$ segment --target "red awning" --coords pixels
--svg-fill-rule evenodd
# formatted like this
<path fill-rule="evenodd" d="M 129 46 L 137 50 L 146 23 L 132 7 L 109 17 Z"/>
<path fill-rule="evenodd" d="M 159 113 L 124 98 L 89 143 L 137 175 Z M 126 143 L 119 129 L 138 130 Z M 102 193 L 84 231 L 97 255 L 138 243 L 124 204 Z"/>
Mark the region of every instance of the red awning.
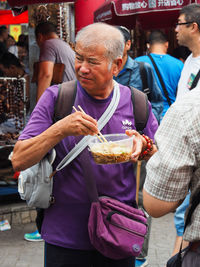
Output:
<path fill-rule="evenodd" d="M 28 23 L 28 11 L 26 11 L 21 14 L 17 16 L 13 16 L 12 11 L 10 10 L 0 10 L 0 25 L 4 25 L 17 24 Z"/>
<path fill-rule="evenodd" d="M 29 5 L 43 3 L 54 3 L 69 2 L 75 2 L 75 0 L 7 0 L 8 4 L 9 2 L 10 7 L 18 7 L 26 5 Z"/>
<path fill-rule="evenodd" d="M 123 25 L 129 28 L 133 28 L 135 25 L 136 19 L 139 21 L 144 29 L 160 28 L 165 27 L 171 27 L 176 21 L 178 16 L 178 12 L 182 7 L 194 2 L 200 3 L 200 0 L 180 0 L 176 1 L 158 0 L 132 0 L 134 1 L 128 0 L 109 0 L 99 7 L 94 13 L 94 21 L 96 22 L 101 21 L 105 21 L 112 24 Z"/>

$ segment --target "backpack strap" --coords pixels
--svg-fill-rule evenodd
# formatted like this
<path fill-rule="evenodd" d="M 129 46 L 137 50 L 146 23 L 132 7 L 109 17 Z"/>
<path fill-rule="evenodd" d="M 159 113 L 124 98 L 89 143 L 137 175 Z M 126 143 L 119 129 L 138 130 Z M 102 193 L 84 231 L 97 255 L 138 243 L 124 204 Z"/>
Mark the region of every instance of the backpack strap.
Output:
<path fill-rule="evenodd" d="M 59 85 L 59 90 L 57 99 L 55 104 L 54 111 L 54 122 L 55 122 L 61 119 L 70 114 L 71 114 L 73 105 L 75 100 L 77 89 L 77 81 L 73 80 L 74 81 L 65 82 Z"/>
<path fill-rule="evenodd" d="M 77 89 L 77 81 L 68 81 L 70 82 L 66 82 L 59 85 L 59 93 L 56 101 L 54 115 L 54 122 L 55 122 L 70 114 L 71 114 L 72 108 L 73 105 L 75 100 Z M 133 108 L 136 130 L 140 132 L 144 131 L 143 130 L 146 126 L 148 120 L 149 114 L 148 99 L 145 93 L 141 92 L 141 91 L 134 88 L 134 87 L 130 86 Z"/>
<path fill-rule="evenodd" d="M 148 99 L 146 94 L 135 88 L 130 86 L 129 88 L 131 89 L 131 93 L 133 108 L 135 122 L 136 130 L 141 133 L 146 126 L 149 116 L 149 112 Z"/>
<path fill-rule="evenodd" d="M 148 56 L 152 63 L 156 72 L 161 85 L 163 89 L 164 94 L 167 100 L 169 106 L 171 106 L 171 104 L 172 104 L 170 99 L 169 96 L 168 92 L 165 85 L 164 81 L 158 68 L 156 64 L 154 59 L 153 58 L 149 53 Z"/>
<path fill-rule="evenodd" d="M 142 90 L 147 96 L 149 100 L 150 102 L 151 100 L 150 88 L 148 86 L 147 72 L 145 67 L 145 63 L 143 62 L 137 62 L 139 65 L 140 70 L 140 74 L 142 82 L 143 87 Z"/>

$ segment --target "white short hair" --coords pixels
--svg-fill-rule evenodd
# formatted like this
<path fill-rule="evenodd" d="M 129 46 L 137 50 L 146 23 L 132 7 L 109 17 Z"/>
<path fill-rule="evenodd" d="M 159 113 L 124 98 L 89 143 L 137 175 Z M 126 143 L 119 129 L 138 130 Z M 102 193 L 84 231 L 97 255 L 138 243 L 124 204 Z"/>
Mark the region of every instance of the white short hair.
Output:
<path fill-rule="evenodd" d="M 111 63 L 112 62 L 117 58 L 123 56 L 124 46 L 124 38 L 122 34 L 116 27 L 109 25 L 105 23 L 97 22 L 99 23 L 94 23 L 87 26 L 80 30 L 77 34 L 75 41 L 76 43 L 79 42 L 85 47 L 96 46 L 100 44 L 104 46 L 106 50 L 105 55 Z"/>

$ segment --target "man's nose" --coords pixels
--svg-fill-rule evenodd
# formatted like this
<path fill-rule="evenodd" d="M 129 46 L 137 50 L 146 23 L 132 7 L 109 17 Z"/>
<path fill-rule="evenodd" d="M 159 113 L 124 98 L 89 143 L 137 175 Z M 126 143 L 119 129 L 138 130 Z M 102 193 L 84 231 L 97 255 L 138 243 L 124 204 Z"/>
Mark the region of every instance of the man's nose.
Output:
<path fill-rule="evenodd" d="M 81 64 L 80 71 L 83 73 L 88 73 L 89 71 L 89 67 L 87 62 L 85 61 L 84 60 Z"/>

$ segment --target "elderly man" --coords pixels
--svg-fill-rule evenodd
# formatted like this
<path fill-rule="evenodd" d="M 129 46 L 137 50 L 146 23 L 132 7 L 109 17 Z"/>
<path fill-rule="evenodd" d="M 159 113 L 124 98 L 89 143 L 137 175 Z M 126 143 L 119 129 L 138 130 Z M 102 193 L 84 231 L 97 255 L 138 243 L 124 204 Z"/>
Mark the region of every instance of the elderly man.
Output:
<path fill-rule="evenodd" d="M 53 124 L 54 107 L 58 94 L 58 86 L 54 85 L 46 90 L 37 104 L 27 125 L 15 146 L 12 159 L 13 167 L 17 170 L 26 169 L 42 159 L 48 151 L 55 147 L 57 155 L 56 164 L 77 144 L 77 136 L 98 134 L 97 121 L 106 109 L 112 98 L 114 88 L 119 86 L 120 98 L 117 108 L 111 118 L 101 131 L 103 134 L 118 133 L 125 133 L 123 121 L 128 119 L 127 129 L 135 129 L 135 124 L 130 89 L 113 81 L 113 75 L 117 75 L 121 66 L 124 46 L 123 36 L 118 29 L 103 23 L 96 23 L 85 27 L 77 34 L 75 52 L 76 52 L 75 67 L 77 79 L 77 91 L 74 105 L 82 107 L 86 114 L 79 112 L 74 112 Z M 134 267 L 134 257 L 117 260 L 109 259 L 92 248 L 88 235 L 87 224 L 91 204 L 88 197 L 84 182 L 84 177 L 79 156 L 54 176 L 53 194 L 56 200 L 45 212 L 42 228 L 42 237 L 45 241 L 45 267 L 73 266 L 80 267 L 100 266 L 117 267 Z M 134 206 L 135 200 L 136 183 L 131 162 L 113 165 L 97 165 L 91 161 L 91 165 L 97 185 L 99 195 L 107 195 Z M 149 102 L 149 116 L 144 133 L 152 139 L 158 126 Z"/>

